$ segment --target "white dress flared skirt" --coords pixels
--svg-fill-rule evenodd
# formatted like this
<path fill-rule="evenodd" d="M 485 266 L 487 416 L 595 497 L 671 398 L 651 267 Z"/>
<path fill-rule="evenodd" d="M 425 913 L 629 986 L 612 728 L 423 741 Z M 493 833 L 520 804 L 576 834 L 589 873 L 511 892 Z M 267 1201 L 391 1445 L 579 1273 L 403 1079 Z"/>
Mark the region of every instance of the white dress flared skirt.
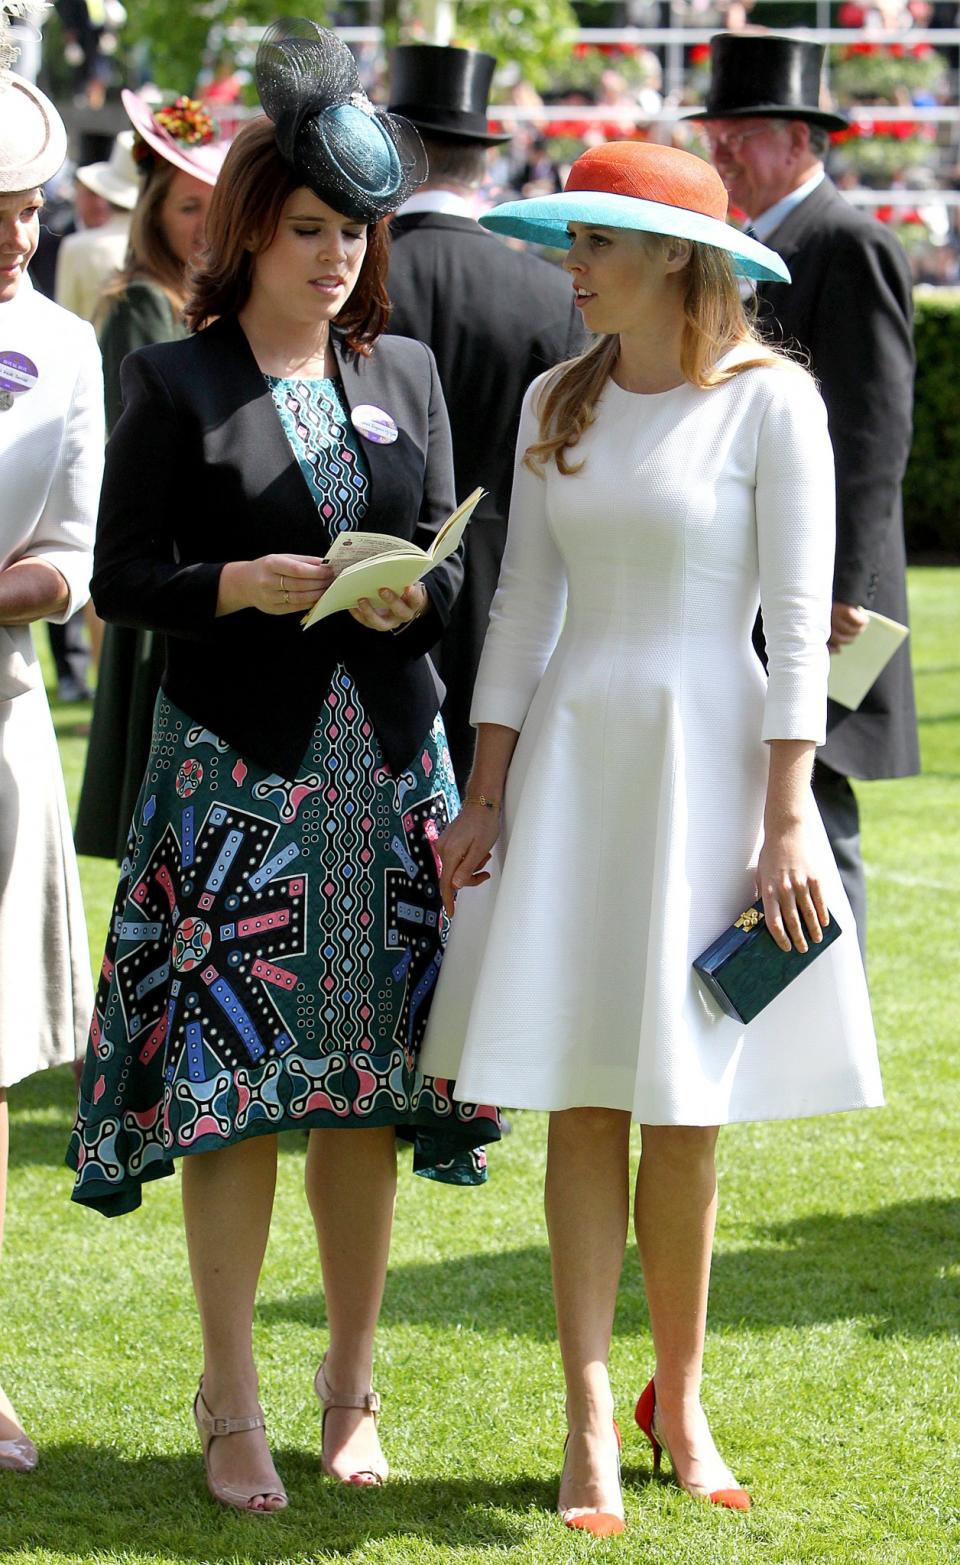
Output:
<path fill-rule="evenodd" d="M 842 936 L 746 1027 L 723 1014 L 692 973 L 692 960 L 755 899 L 752 871 L 760 844 L 770 738 L 822 738 L 831 559 L 832 468 L 821 401 L 799 371 L 750 371 L 710 393 L 687 388 L 642 398 L 610 385 L 578 452 L 585 460 L 578 476 L 537 478 L 518 468 L 505 566 L 477 688 L 473 719 L 521 729 L 506 789 L 503 829 L 489 883 L 460 893 L 426 1039 L 423 1068 L 457 1080 L 456 1097 L 547 1110 L 589 1105 L 628 1110 L 637 1122 L 704 1125 L 811 1115 L 882 1102 L 875 1038 L 854 924 L 812 795 L 808 805 L 809 842 Z M 762 590 L 770 655 L 770 686 L 751 647 L 751 629 Z M 528 401 L 519 447 L 535 437 Z"/>
<path fill-rule="evenodd" d="M 8 1087 L 40 1069 L 72 1061 L 83 1052 L 94 1003 L 89 952 L 76 859 L 56 739 L 44 689 L 37 686 L 0 703 L 0 1087 Z"/>

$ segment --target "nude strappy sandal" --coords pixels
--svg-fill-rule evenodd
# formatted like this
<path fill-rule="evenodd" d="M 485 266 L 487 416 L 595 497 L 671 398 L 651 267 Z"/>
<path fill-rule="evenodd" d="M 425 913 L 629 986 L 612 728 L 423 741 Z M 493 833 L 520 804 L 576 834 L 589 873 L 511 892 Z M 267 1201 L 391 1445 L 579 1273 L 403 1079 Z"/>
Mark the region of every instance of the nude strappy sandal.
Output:
<path fill-rule="evenodd" d="M 222 1505 L 255 1514 L 271 1515 L 287 1507 L 288 1501 L 284 1488 L 258 1488 L 242 1490 L 215 1480 L 210 1472 L 209 1453 L 214 1439 L 241 1432 L 246 1432 L 265 1427 L 263 1411 L 259 1404 L 255 1416 L 236 1418 L 220 1417 L 212 1414 L 203 1396 L 202 1378 L 192 1409 L 202 1444 L 207 1486 L 212 1497 Z M 253 1504 L 254 1499 L 260 1498 L 282 1502 L 271 1506 Z"/>
<path fill-rule="evenodd" d="M 359 1394 L 348 1394 L 334 1391 L 325 1374 L 325 1356 L 316 1372 L 314 1388 L 322 1410 L 321 1441 L 323 1445 L 327 1413 L 334 1408 L 347 1408 L 365 1411 L 378 1421 L 381 1403 L 378 1393 L 373 1390 Z M 361 1469 L 344 1478 L 335 1473 L 327 1461 L 321 1449 L 321 1466 L 324 1473 L 340 1482 L 355 1486 L 382 1486 L 387 1476 L 386 1472 L 381 1473 L 373 1469 Z"/>

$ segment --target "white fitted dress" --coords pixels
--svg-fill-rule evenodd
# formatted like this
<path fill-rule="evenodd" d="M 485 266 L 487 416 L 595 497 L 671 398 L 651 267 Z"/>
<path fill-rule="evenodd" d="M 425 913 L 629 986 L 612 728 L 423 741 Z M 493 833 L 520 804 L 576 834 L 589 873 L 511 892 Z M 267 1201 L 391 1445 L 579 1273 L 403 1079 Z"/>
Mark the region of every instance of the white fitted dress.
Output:
<path fill-rule="evenodd" d="M 573 454 L 584 464 L 576 476 L 535 476 L 518 459 L 537 434 L 535 381 L 525 400 L 506 552 L 475 692 L 472 721 L 507 725 L 521 731 L 506 788 L 503 829 L 490 882 L 461 892 L 429 1022 L 422 1068 L 457 1080 L 456 1097 L 540 1109 L 597 1106 L 629 1110 L 640 1123 L 707 1124 L 808 1115 L 878 1104 L 882 1097 L 874 1033 L 853 920 L 811 795 L 809 835 L 841 937 L 747 1027 L 723 1015 L 692 973 L 691 962 L 754 900 L 752 870 L 760 844 L 770 739 L 824 738 L 834 527 L 834 476 L 825 410 L 811 379 L 799 368 L 770 366 L 747 370 L 708 392 L 686 385 L 658 395 L 631 394 L 608 382 L 595 419 Z M 768 646 L 769 684 L 751 645 L 752 626 L 761 600 Z"/>
<path fill-rule="evenodd" d="M 0 1087 L 8 1087 L 36 1071 L 74 1059 L 84 1048 L 93 1005 L 90 961 L 78 871 L 57 744 L 30 625 L 0 625 Z M 37 381 L 0 414 L 0 570 L 23 558 L 44 560 L 59 570 L 69 590 L 68 603 L 50 619 L 63 622 L 87 600 L 104 445 L 103 386 L 99 352 L 92 328 L 33 290 L 27 275 L 13 299 L 0 305 L 0 351 L 24 354 L 37 369 Z"/>

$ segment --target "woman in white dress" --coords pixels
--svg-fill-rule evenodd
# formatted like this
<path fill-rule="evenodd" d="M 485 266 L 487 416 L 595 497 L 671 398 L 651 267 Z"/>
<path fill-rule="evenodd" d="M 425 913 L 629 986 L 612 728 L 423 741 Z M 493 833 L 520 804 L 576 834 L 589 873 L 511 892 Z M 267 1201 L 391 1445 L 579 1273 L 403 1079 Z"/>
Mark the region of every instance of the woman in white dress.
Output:
<path fill-rule="evenodd" d="M 43 182 L 60 168 L 66 153 L 66 132 L 54 106 L 26 80 L 0 68 L 0 492 L 4 497 L 0 516 L 0 1235 L 5 1207 L 8 1135 L 6 1089 L 37 1070 L 73 1060 L 83 1047 L 94 1000 L 79 883 L 57 746 L 30 628 L 35 619 L 65 622 L 87 599 L 103 453 L 103 393 L 99 354 L 92 328 L 34 291 L 26 270 L 38 243 Z M 24 1472 L 36 1466 L 37 1454 L 6 1394 L 0 1388 L 0 1467 Z"/>
<path fill-rule="evenodd" d="M 424 1051 L 425 1070 L 457 1079 L 456 1096 L 550 1111 L 546 1207 L 570 1430 L 558 1504 L 567 1525 L 598 1534 L 623 1531 L 614 1404 L 606 1367 L 628 1218 L 628 1137 L 631 1120 L 643 1126 L 634 1215 L 656 1356 L 655 1374 L 636 1406 L 636 1422 L 688 1492 L 738 1510 L 751 1504 L 715 1447 L 699 1400 L 708 1282 L 716 1208 L 715 1144 L 720 1123 L 827 1113 L 881 1102 L 875 1040 L 853 923 L 808 786 L 814 748 L 824 737 L 833 540 L 834 475 L 824 407 L 808 374 L 761 345 L 745 318 L 735 275 L 789 278 L 778 256 L 726 225 L 726 190 L 705 162 L 669 147 L 612 142 L 577 159 L 563 194 L 500 206 L 483 221 L 496 231 L 570 247 L 565 262 L 587 327 L 599 336 L 583 356 L 534 381 L 522 411 L 508 543 L 475 693 L 476 762 L 461 814 L 440 839 L 446 906 L 460 896 Z M 834 914 L 842 934 L 747 1027 L 722 1014 L 701 988 L 690 964 L 758 896 L 777 945 L 804 951 Z M 767 680 L 750 644 L 758 603 L 762 605 L 770 666 Z"/>

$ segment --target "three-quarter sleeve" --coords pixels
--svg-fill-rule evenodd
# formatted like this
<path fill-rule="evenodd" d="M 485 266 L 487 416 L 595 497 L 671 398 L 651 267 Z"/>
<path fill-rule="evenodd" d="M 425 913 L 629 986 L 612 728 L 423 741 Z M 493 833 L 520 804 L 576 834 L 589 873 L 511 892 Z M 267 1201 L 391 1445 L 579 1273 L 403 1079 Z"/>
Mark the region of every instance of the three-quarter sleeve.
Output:
<path fill-rule="evenodd" d="M 547 521 L 547 481 L 522 464 L 525 450 L 539 438 L 539 423 L 534 406 L 543 381 L 542 376 L 526 392 L 520 419 L 506 547 L 477 678 L 470 719 L 473 724 L 496 723 L 519 731 L 562 629 L 566 600 L 566 572 Z"/>
<path fill-rule="evenodd" d="M 88 600 L 96 520 L 104 460 L 104 419 L 103 384 L 99 351 L 92 327 L 75 323 L 82 339 L 78 367 L 55 469 L 38 521 L 24 554 L 54 566 L 68 585 L 69 597 L 66 606 L 46 617 L 57 623 L 64 623 Z"/>
<path fill-rule="evenodd" d="M 761 601 L 769 677 L 762 732 L 763 740 L 790 739 L 823 742 L 825 737 L 830 622 L 835 541 L 835 488 L 833 454 L 827 427 L 826 409 L 810 377 L 797 368 L 777 370 L 770 401 L 764 415 L 758 442 L 755 501 Z"/>

